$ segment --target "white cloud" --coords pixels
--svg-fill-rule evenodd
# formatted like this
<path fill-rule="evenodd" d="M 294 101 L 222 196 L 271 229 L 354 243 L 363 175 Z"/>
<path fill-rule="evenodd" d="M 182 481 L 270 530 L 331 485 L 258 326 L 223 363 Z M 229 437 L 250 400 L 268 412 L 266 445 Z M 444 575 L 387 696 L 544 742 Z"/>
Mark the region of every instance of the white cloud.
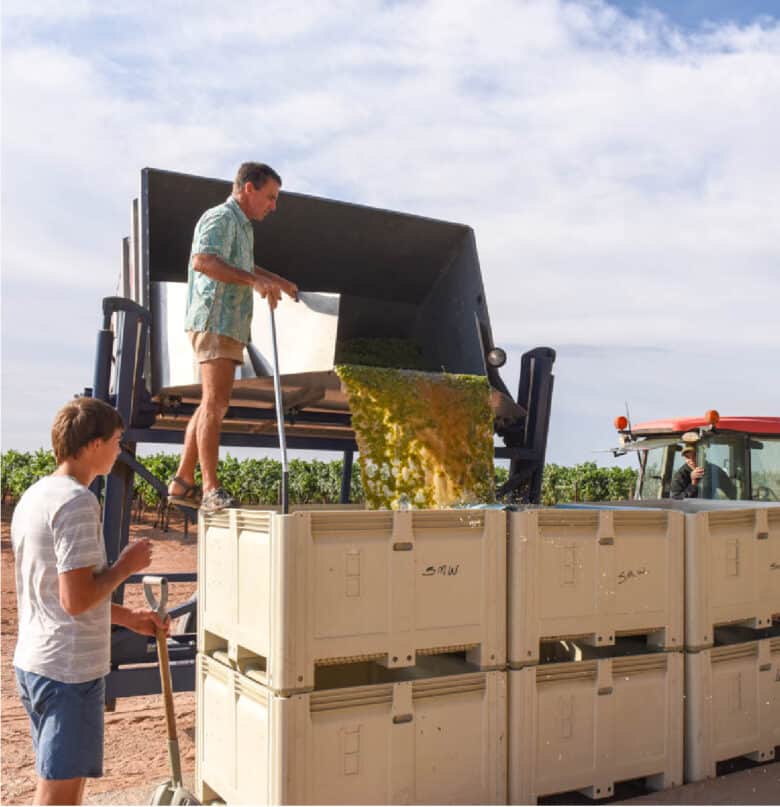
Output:
<path fill-rule="evenodd" d="M 506 343 L 656 344 L 679 349 L 739 347 L 776 362 L 780 331 L 772 303 L 780 297 L 774 200 L 780 177 L 775 148 L 780 132 L 780 26 L 776 19 L 742 27 L 731 24 L 686 33 L 652 10 L 634 19 L 597 0 L 455 3 L 323 2 L 295 6 L 287 4 L 189 4 L 185 15 L 177 5 L 73 3 L 55 18 L 18 4 L 4 4 L 7 33 L 3 57 L 4 277 L 58 284 L 66 307 L 69 293 L 93 296 L 97 319 L 100 297 L 115 290 L 120 238 L 128 233 L 130 200 L 137 192 L 138 170 L 146 165 L 226 178 L 247 156 L 265 159 L 282 171 L 286 188 L 470 223 L 475 228 L 495 335 Z M 754 394 L 780 398 L 779 382 L 770 380 Z M 567 396 L 565 378 L 555 394 Z"/>
<path fill-rule="evenodd" d="M 7 24 L 20 19 L 33 24 L 48 23 L 57 24 L 69 20 L 84 18 L 97 11 L 101 4 L 87 0 L 71 0 L 67 3 L 63 3 L 58 0 L 39 0 L 33 4 L 20 0 L 5 0 L 3 4 L 3 16 Z"/>

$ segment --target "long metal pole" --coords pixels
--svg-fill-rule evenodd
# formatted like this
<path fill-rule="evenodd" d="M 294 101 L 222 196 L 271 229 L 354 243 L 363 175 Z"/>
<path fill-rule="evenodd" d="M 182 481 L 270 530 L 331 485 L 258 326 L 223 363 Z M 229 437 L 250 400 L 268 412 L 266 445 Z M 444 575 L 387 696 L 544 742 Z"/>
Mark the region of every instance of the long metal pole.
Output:
<path fill-rule="evenodd" d="M 274 310 L 269 306 L 273 356 L 273 368 L 275 403 L 277 419 L 277 423 L 282 465 L 281 505 L 283 514 L 289 514 L 288 475 L 288 467 L 286 437 L 284 425 L 284 416 L 282 398 L 282 393 L 278 355 L 277 340 Z"/>

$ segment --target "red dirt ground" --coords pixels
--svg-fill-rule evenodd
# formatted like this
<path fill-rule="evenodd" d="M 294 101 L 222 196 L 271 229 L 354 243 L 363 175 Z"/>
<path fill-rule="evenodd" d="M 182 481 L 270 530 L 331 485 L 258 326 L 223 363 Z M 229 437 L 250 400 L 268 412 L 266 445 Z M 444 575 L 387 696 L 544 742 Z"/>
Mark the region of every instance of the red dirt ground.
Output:
<path fill-rule="evenodd" d="M 118 700 L 115 712 L 106 714 L 104 778 L 88 780 L 85 798 L 105 792 L 148 785 L 150 796 L 154 787 L 169 777 L 164 711 L 161 696 L 150 696 Z M 31 803 L 36 777 L 27 716 L 17 696 L 12 661 L 17 632 L 17 615 L 13 557 L 10 540 L 10 517 L 4 508 L 0 538 L 2 562 L 2 599 L 0 623 L 0 648 L 2 656 L 0 667 L 0 746 L 2 750 L 0 800 L 2 804 Z M 192 571 L 196 569 L 196 531 L 191 525 L 186 539 L 181 524 L 174 516 L 168 532 L 153 528 L 151 521 L 131 526 L 131 539 L 148 538 L 153 540 L 154 552 L 150 573 Z M 195 704 L 194 693 L 174 693 L 174 699 L 183 769 L 184 773 L 194 771 L 194 738 Z M 195 584 L 171 584 L 169 606 L 182 602 L 192 594 Z M 125 604 L 139 608 L 144 603 L 141 586 L 131 586 L 126 589 Z"/>

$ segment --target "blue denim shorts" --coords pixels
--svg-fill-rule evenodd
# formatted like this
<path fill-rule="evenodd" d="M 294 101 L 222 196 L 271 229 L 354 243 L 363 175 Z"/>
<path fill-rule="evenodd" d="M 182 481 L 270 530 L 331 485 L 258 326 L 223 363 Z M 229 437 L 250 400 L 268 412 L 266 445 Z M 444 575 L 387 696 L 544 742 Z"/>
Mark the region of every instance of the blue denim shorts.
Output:
<path fill-rule="evenodd" d="M 103 775 L 104 711 L 105 679 L 99 678 L 85 683 L 69 684 L 15 668 L 20 698 L 30 718 L 32 739 L 36 760 L 36 772 L 40 778 L 50 780 L 70 779 L 80 777 L 99 777 Z"/>

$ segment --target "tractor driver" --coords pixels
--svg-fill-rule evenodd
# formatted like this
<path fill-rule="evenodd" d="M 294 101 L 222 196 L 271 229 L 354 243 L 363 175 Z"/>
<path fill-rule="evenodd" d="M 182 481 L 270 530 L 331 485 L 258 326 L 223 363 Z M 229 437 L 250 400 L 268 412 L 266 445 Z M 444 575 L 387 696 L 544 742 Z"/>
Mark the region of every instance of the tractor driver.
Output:
<path fill-rule="evenodd" d="M 242 364 L 245 344 L 249 343 L 254 291 L 265 298 L 273 310 L 284 293 L 296 300 L 298 290 L 295 284 L 263 268 L 254 265 L 254 234 L 251 221 L 261 221 L 275 210 L 282 180 L 272 168 L 262 163 L 246 162 L 239 167 L 231 195 L 224 203 L 204 212 L 195 228 L 188 271 L 188 292 L 185 324 L 201 373 L 202 399 L 187 427 L 180 464 L 168 487 L 169 501 L 213 512 L 239 504 L 219 484 L 217 477 L 219 438 L 223 418 L 230 401 L 236 366 Z M 194 471 L 199 459 L 204 492 L 201 503 L 194 482 Z"/>
<path fill-rule="evenodd" d="M 737 499 L 737 491 L 732 480 L 722 468 L 714 463 L 706 462 L 704 467 L 697 465 L 696 460 L 696 446 L 687 442 L 681 452 L 684 462 L 672 478 L 670 494 L 673 499 L 701 498 L 701 482 L 706 476 L 705 493 L 706 498 L 715 498 L 714 491 L 721 490 L 727 499 Z M 711 492 L 708 496 L 706 492 L 711 488 Z"/>
<path fill-rule="evenodd" d="M 671 483 L 671 498 L 678 499 L 697 498 L 699 494 L 699 483 L 704 475 L 704 468 L 696 464 L 696 449 L 694 445 L 686 444 L 683 448 L 681 453 L 685 463 L 676 472 Z"/>

